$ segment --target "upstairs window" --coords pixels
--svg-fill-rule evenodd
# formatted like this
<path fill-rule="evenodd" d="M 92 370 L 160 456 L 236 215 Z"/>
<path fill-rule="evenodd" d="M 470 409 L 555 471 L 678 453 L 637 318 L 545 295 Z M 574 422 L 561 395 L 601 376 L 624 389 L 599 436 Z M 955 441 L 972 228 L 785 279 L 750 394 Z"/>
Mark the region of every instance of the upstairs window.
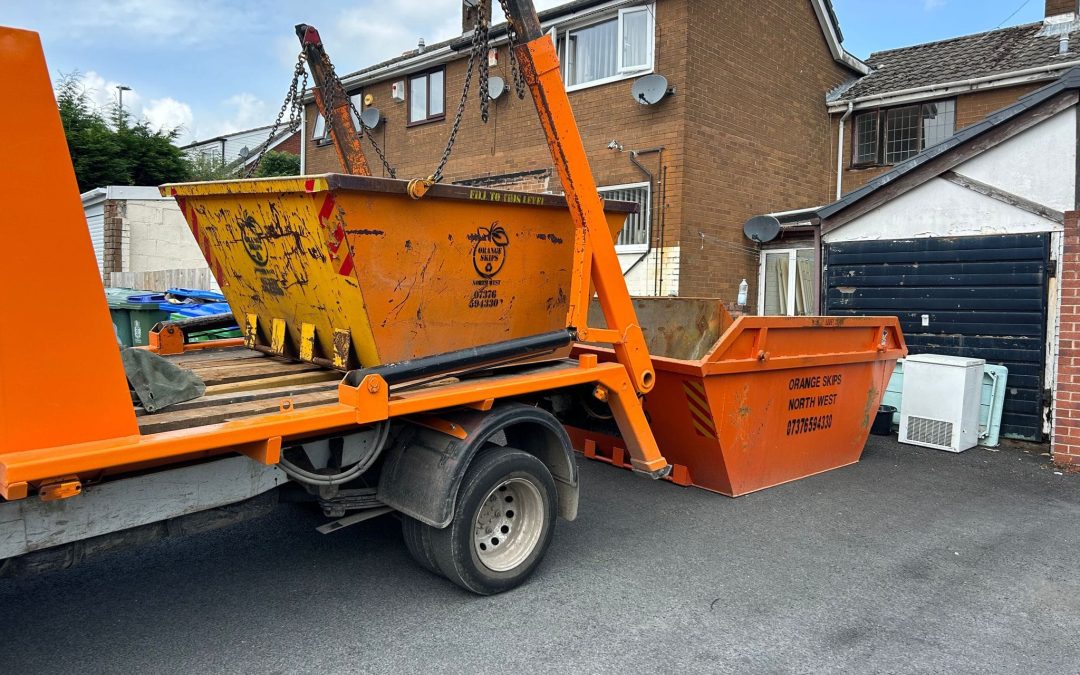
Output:
<path fill-rule="evenodd" d="M 598 189 L 601 196 L 606 200 L 635 202 L 638 206 L 638 212 L 629 214 L 625 223 L 615 243 L 617 252 L 624 253 L 643 252 L 647 250 L 649 241 L 651 216 L 650 187 L 649 183 L 634 184 L 605 187 Z"/>
<path fill-rule="evenodd" d="M 940 101 L 862 113 L 854 117 L 853 164 L 857 166 L 880 165 L 893 165 L 907 160 L 920 152 L 949 138 L 955 133 L 955 100 Z"/>
<path fill-rule="evenodd" d="M 413 125 L 445 119 L 444 93 L 444 70 L 440 68 L 429 72 L 410 77 L 408 92 L 409 124 Z"/>
<path fill-rule="evenodd" d="M 653 65 L 654 39 L 653 9 L 652 5 L 619 10 L 617 15 L 593 24 L 568 29 L 557 35 L 558 49 L 563 58 L 564 75 L 567 87 L 576 87 L 603 82 L 652 71 Z"/>

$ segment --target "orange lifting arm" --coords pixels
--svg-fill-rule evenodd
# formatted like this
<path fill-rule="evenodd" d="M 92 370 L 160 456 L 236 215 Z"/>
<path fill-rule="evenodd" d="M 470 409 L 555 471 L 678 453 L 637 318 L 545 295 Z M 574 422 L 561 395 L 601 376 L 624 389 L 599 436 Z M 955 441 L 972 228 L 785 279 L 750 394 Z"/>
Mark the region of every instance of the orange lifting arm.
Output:
<path fill-rule="evenodd" d="M 564 85 L 554 44 L 543 32 L 532 0 L 506 0 L 502 3 L 512 30 L 511 44 L 533 98 L 576 228 L 576 245 L 584 254 L 584 264 L 577 269 L 571 291 L 570 324 L 577 328 L 581 341 L 612 343 L 619 361 L 629 371 L 634 388 L 641 394 L 649 392 L 655 384 L 655 374 L 642 330 L 638 322 L 605 218 L 602 203 Z M 593 284 L 607 323 L 607 330 L 587 328 L 587 317 Z"/>
<path fill-rule="evenodd" d="M 323 116 L 330 131 L 332 142 L 342 167 L 348 174 L 366 176 L 371 175 L 361 144 L 361 138 L 354 125 L 349 96 L 330 67 L 319 33 L 314 27 L 300 23 L 295 29 L 306 57 L 308 66 L 316 85 L 314 96 L 318 108 Z"/>

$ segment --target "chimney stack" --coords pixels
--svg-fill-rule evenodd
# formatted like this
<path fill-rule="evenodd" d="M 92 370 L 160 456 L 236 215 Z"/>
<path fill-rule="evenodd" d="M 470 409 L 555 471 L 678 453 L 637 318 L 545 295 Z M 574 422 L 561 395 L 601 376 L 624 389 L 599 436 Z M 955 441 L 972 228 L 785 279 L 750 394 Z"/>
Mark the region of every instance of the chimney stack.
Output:
<path fill-rule="evenodd" d="M 1046 0 L 1045 5 L 1045 18 L 1048 19 L 1069 14 L 1076 14 L 1080 8 L 1080 0 Z"/>
<path fill-rule="evenodd" d="M 462 34 L 471 34 L 475 28 L 477 11 L 481 3 L 485 6 L 489 24 L 491 19 L 491 0 L 462 0 Z"/>

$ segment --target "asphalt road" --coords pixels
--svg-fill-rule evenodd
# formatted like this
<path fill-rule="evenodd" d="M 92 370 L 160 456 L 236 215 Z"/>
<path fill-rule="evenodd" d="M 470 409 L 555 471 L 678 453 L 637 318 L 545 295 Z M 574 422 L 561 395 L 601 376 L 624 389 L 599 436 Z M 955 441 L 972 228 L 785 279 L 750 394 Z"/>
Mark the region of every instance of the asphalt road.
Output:
<path fill-rule="evenodd" d="M 644 479 L 601 465 L 583 461 L 582 515 L 575 523 L 560 523 L 552 549 L 533 581 L 512 593 L 490 598 L 474 597 L 415 567 L 402 546 L 396 521 L 389 517 L 323 537 L 312 530 L 318 519 L 293 505 L 243 525 L 99 558 L 70 570 L 0 582 L 0 631 L 5 647 L 0 673 L 92 673 L 583 672 L 926 672 L 1075 673 L 1080 671 L 1080 476 L 1056 475 L 1045 457 L 1015 449 L 973 450 L 958 457 L 872 438 L 861 464 L 736 500 Z"/>

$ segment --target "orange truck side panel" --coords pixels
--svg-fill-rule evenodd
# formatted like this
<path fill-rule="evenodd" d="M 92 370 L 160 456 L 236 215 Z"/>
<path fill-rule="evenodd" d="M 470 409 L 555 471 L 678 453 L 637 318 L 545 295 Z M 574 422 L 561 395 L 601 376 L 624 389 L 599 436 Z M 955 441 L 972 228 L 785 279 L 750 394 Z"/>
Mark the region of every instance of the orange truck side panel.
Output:
<path fill-rule="evenodd" d="M 0 217 L 5 238 L 4 283 L 0 285 L 0 449 L 5 453 L 135 435 L 137 428 L 102 285 L 67 146 L 39 38 L 36 33 L 0 27 L 0 91 L 19 92 L 0 108 L 0 127 L 7 130 L 0 146 Z M 42 318 L 62 318 L 40 308 L 61 298 L 65 306 L 77 308 L 76 318 L 64 326 L 43 324 Z"/>

